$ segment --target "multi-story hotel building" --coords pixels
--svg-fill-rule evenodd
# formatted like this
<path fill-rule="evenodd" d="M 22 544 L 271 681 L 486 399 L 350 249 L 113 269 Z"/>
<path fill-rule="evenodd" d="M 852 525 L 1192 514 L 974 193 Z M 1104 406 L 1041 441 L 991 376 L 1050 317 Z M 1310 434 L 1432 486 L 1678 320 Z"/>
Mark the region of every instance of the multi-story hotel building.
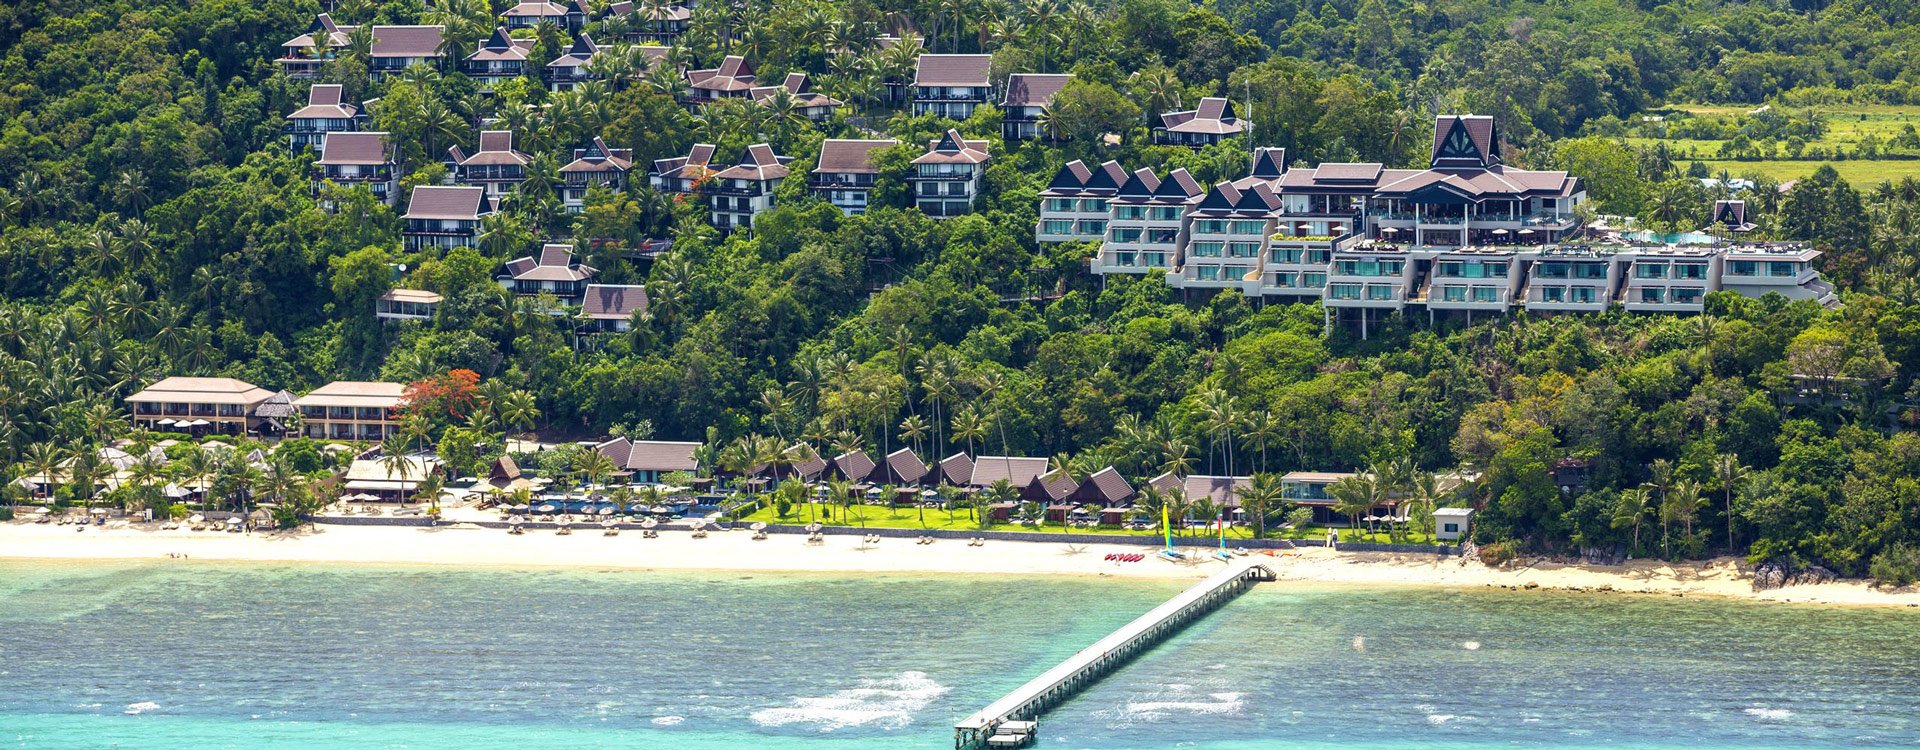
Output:
<path fill-rule="evenodd" d="M 1108 208 L 1103 245 L 1094 262 L 1096 266 L 1118 273 L 1164 272 L 1172 266 L 1172 261 L 1184 235 L 1184 215 L 1202 196 L 1202 189 L 1185 169 L 1176 169 L 1163 180 L 1147 169 L 1139 169 L 1129 176 L 1106 202 Z M 1211 253 L 1209 260 L 1222 258 L 1219 253 Z"/>
<path fill-rule="evenodd" d="M 402 401 L 405 386 L 399 383 L 379 382 L 336 381 L 315 389 L 293 401 L 301 417 L 302 433 L 310 438 L 332 440 L 378 441 L 399 432 L 400 426 L 395 410 Z"/>
<path fill-rule="evenodd" d="M 1116 161 L 1108 161 L 1090 168 L 1082 161 L 1076 160 L 1064 165 L 1041 194 L 1040 216 L 1036 229 L 1036 237 L 1039 242 L 1100 241 L 1105 238 L 1108 215 L 1108 202 L 1130 176 Z"/>

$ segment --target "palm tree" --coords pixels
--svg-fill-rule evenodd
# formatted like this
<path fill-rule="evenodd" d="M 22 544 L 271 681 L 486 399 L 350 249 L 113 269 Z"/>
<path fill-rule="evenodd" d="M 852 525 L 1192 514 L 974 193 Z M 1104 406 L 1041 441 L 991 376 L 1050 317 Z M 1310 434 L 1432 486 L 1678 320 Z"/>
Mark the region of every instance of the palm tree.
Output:
<path fill-rule="evenodd" d="M 377 461 L 390 479 L 397 477 L 397 481 L 404 483 L 414 473 L 415 465 L 408 455 L 410 447 L 403 436 L 396 435 L 386 439 L 381 443 L 382 455 Z"/>
<path fill-rule="evenodd" d="M 1686 540 L 1692 541 L 1692 526 L 1703 500 L 1701 493 L 1702 487 L 1700 483 L 1691 479 L 1676 479 L 1663 499 L 1661 508 L 1663 524 L 1674 520 L 1682 523 Z"/>
<path fill-rule="evenodd" d="M 1671 462 L 1663 458 L 1654 460 L 1650 466 L 1650 480 L 1642 485 L 1653 493 L 1653 501 L 1659 503 L 1657 507 L 1661 508 L 1663 555 L 1670 551 L 1670 516 L 1664 511 L 1668 501 L 1668 496 L 1674 482 L 1674 472 Z"/>
<path fill-rule="evenodd" d="M 927 435 L 929 431 L 929 426 L 924 418 L 916 414 L 912 414 L 902 420 L 899 426 L 901 438 L 912 445 L 916 452 L 922 450 L 921 442 Z"/>
<path fill-rule="evenodd" d="M 1613 512 L 1611 523 L 1612 527 L 1618 529 L 1631 526 L 1633 530 L 1632 545 L 1636 551 L 1640 545 L 1640 533 L 1643 522 L 1650 511 L 1650 494 L 1645 488 L 1633 488 L 1621 491 Z"/>
<path fill-rule="evenodd" d="M 1379 504 L 1382 499 L 1382 488 L 1374 475 L 1363 473 L 1347 477 L 1327 485 L 1326 490 L 1335 500 L 1334 509 L 1347 516 L 1350 528 L 1357 530 L 1361 517 Z"/>
<path fill-rule="evenodd" d="M 1717 457 L 1713 465 L 1714 477 L 1724 494 L 1725 510 L 1725 521 L 1727 529 L 1727 549 L 1729 554 L 1736 552 L 1734 524 L 1735 520 L 1732 505 L 1733 491 L 1744 481 L 1748 474 L 1748 469 L 1740 463 L 1739 457 L 1735 454 L 1724 454 Z"/>
<path fill-rule="evenodd" d="M 1160 467 L 1160 471 L 1179 477 L 1187 476 L 1193 469 L 1195 461 L 1191 454 L 1191 446 L 1176 438 L 1167 438 L 1159 447 L 1164 460 Z"/>
<path fill-rule="evenodd" d="M 957 412 L 953 418 L 952 433 L 954 437 L 966 441 L 968 455 L 977 455 L 974 448 L 974 440 L 984 436 L 987 430 L 987 424 L 985 419 L 977 408 L 970 405 Z"/>
<path fill-rule="evenodd" d="M 1157 66 L 1134 74 L 1132 82 L 1132 88 L 1137 104 L 1141 107 L 1148 123 L 1157 122 L 1162 113 L 1175 110 L 1182 105 L 1183 83 L 1169 68 Z"/>
<path fill-rule="evenodd" d="M 1409 504 L 1413 506 L 1413 520 L 1417 522 L 1422 532 L 1428 534 L 1432 532 L 1432 513 L 1446 493 L 1440 487 L 1438 478 L 1432 472 L 1419 472 L 1414 475 L 1410 485 Z"/>
<path fill-rule="evenodd" d="M 1267 473 L 1255 473 L 1245 487 L 1236 490 L 1241 506 L 1253 519 L 1255 524 L 1254 536 L 1257 540 L 1264 535 L 1266 519 L 1272 514 L 1284 510 L 1287 504 L 1283 485 L 1278 475 Z"/>

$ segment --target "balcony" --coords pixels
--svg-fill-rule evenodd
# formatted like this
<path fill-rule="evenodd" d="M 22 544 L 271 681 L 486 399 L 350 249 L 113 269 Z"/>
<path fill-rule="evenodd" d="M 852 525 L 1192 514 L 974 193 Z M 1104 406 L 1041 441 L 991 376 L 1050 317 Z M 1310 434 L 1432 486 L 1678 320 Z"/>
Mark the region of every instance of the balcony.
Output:
<path fill-rule="evenodd" d="M 755 183 L 745 186 L 734 186 L 710 182 L 699 186 L 698 190 L 701 194 L 715 196 L 744 197 L 749 198 L 758 197 L 766 194 L 766 188 L 763 184 Z"/>
<path fill-rule="evenodd" d="M 1503 286 L 1455 284 L 1444 284 L 1436 279 L 1428 296 L 1428 305 L 1431 309 L 1488 310 L 1505 311 L 1509 306 L 1510 291 Z"/>

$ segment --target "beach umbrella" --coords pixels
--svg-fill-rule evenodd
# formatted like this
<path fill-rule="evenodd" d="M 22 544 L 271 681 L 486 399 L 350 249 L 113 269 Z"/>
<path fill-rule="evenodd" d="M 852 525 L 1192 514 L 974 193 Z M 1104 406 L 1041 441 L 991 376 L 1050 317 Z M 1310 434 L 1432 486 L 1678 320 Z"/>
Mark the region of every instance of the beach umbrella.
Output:
<path fill-rule="evenodd" d="M 170 426 L 176 424 L 176 421 L 170 418 L 164 418 L 156 422 L 156 425 L 163 426 Z"/>
<path fill-rule="evenodd" d="M 609 505 L 605 505 L 598 508 L 598 514 L 602 516 L 612 516 L 616 511 L 615 506 Z"/>
<path fill-rule="evenodd" d="M 556 506 L 551 503 L 543 503 L 535 509 L 537 513 L 550 514 L 556 511 Z"/>
<path fill-rule="evenodd" d="M 690 529 L 697 531 L 703 529 L 706 525 L 706 521 L 703 519 L 694 519 L 690 524 Z"/>
<path fill-rule="evenodd" d="M 657 519 L 650 517 L 641 521 L 640 524 L 642 528 L 651 529 L 657 527 L 659 523 Z"/>
<path fill-rule="evenodd" d="M 194 523 L 202 523 L 205 519 L 204 515 L 196 513 L 191 516 L 189 520 Z"/>
<path fill-rule="evenodd" d="M 809 523 L 805 530 L 810 533 L 814 533 L 819 532 L 824 527 L 820 522 Z"/>
<path fill-rule="evenodd" d="M 226 523 L 230 525 L 239 525 L 243 522 L 240 517 L 234 516 L 226 519 Z"/>
<path fill-rule="evenodd" d="M 1509 230 L 1503 228 L 1500 228 L 1492 230 L 1492 234 L 1499 235 L 1505 235 L 1509 233 Z"/>
<path fill-rule="evenodd" d="M 1379 231 L 1383 233 L 1396 233 L 1400 231 L 1398 228 L 1389 226 L 1387 227 L 1382 227 Z"/>
<path fill-rule="evenodd" d="M 616 521 L 611 518 L 606 518 L 600 521 L 600 525 L 605 528 L 611 528 L 616 525 Z"/>
<path fill-rule="evenodd" d="M 750 525 L 750 530 L 758 532 L 764 530 L 768 525 L 764 522 L 756 522 Z"/>
<path fill-rule="evenodd" d="M 563 527 L 571 525 L 573 519 L 567 515 L 561 515 L 555 519 L 555 523 Z"/>

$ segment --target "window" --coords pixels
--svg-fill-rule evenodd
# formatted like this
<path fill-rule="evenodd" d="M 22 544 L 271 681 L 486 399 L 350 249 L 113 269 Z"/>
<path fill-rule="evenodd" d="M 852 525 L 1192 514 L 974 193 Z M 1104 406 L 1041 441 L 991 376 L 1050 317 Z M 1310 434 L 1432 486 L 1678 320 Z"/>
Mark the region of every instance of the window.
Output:
<path fill-rule="evenodd" d="M 1234 242 L 1229 244 L 1228 248 L 1230 257 L 1237 258 L 1254 258 L 1258 256 L 1259 247 L 1259 243 L 1255 242 Z"/>
<path fill-rule="evenodd" d="M 1264 233 L 1265 229 L 1265 222 L 1261 221 L 1253 221 L 1240 220 L 1232 222 L 1232 228 L 1231 233 L 1238 235 L 1260 235 Z"/>
<path fill-rule="evenodd" d="M 1459 533 L 1459 528 L 1458 524 L 1452 523 L 1445 523 L 1443 526 L 1443 532 L 1450 533 Z"/>
<path fill-rule="evenodd" d="M 1580 263 L 1574 265 L 1575 277 L 1582 279 L 1605 279 L 1608 275 L 1608 263 Z"/>
<path fill-rule="evenodd" d="M 1112 220 L 1142 220 L 1145 216 L 1145 208 L 1140 206 L 1133 206 L 1123 205 L 1112 208 Z"/>
<path fill-rule="evenodd" d="M 1573 302 L 1590 304 L 1596 301 L 1598 290 L 1592 287 L 1576 287 L 1571 290 L 1571 298 Z"/>
<path fill-rule="evenodd" d="M 1490 286 L 1477 286 L 1473 288 L 1473 301 L 1479 303 L 1489 303 L 1498 302 L 1498 289 Z"/>
<path fill-rule="evenodd" d="M 1080 199 L 1080 211 L 1084 213 L 1106 213 L 1108 209 L 1107 201 L 1103 199 Z"/>
<path fill-rule="evenodd" d="M 1147 231 L 1147 242 L 1158 244 L 1163 244 L 1170 245 L 1177 241 L 1178 235 L 1178 231 L 1174 229 L 1152 229 Z"/>
<path fill-rule="evenodd" d="M 1326 286 L 1326 274 L 1322 273 L 1305 273 L 1301 275 L 1301 286 L 1311 288 L 1320 288 Z"/>
<path fill-rule="evenodd" d="M 1107 222 L 1100 220 L 1081 220 L 1079 223 L 1079 234 L 1087 236 L 1095 236 L 1104 235 L 1106 230 Z"/>
<path fill-rule="evenodd" d="M 1064 235 L 1072 233 L 1074 222 L 1067 220 L 1044 220 L 1042 223 L 1041 233 L 1048 235 Z"/>
<path fill-rule="evenodd" d="M 1356 300 L 1360 298 L 1361 285 L 1348 283 L 1327 285 L 1327 294 L 1330 299 L 1341 300 Z"/>
<path fill-rule="evenodd" d="M 1051 212 L 1070 212 L 1074 211 L 1076 204 L 1075 199 L 1065 198 L 1050 198 L 1045 201 L 1044 211 Z"/>
<path fill-rule="evenodd" d="M 1707 266 L 1703 263 L 1683 263 L 1674 265 L 1674 278 L 1697 280 L 1705 280 L 1707 273 Z"/>
<path fill-rule="evenodd" d="M 1672 302 L 1675 304 L 1700 304 L 1704 295 L 1704 290 L 1699 288 L 1674 288 L 1672 291 Z"/>
<path fill-rule="evenodd" d="M 1116 228 L 1111 231 L 1111 241 L 1121 243 L 1136 243 L 1140 241 L 1143 230 L 1137 229 L 1130 229 Z"/>
<path fill-rule="evenodd" d="M 1116 260 L 1116 265 L 1124 267 L 1132 267 L 1137 265 L 1137 260 L 1136 253 L 1124 251 L 1122 252 L 1117 252 L 1115 256 Z"/>
<path fill-rule="evenodd" d="M 1193 221 L 1193 232 L 1204 234 L 1222 234 L 1226 233 L 1227 222 L 1223 220 L 1211 219 Z"/>
<path fill-rule="evenodd" d="M 1650 263 L 1646 262 L 1637 262 L 1635 266 L 1634 274 L 1636 278 L 1645 279 L 1662 279 L 1667 277 L 1667 264 L 1663 262 Z"/>
<path fill-rule="evenodd" d="M 1272 284 L 1274 286 L 1284 288 L 1291 288 L 1296 286 L 1298 275 L 1290 273 L 1280 273 L 1275 275 Z"/>
<path fill-rule="evenodd" d="M 1223 243 L 1215 241 L 1208 242 L 1194 242 L 1190 244 L 1190 250 L 1192 255 L 1199 257 L 1217 258 L 1222 256 Z"/>
<path fill-rule="evenodd" d="M 1219 280 L 1220 276 L 1220 267 L 1216 266 L 1200 266 L 1196 268 L 1196 278 L 1200 280 L 1207 280 L 1212 281 Z"/>
<path fill-rule="evenodd" d="M 1796 266 L 1799 264 L 1791 262 L 1781 262 L 1777 261 L 1769 263 L 1769 275 L 1776 277 L 1793 277 L 1798 275 Z"/>
<path fill-rule="evenodd" d="M 1367 300 L 1380 301 L 1391 300 L 1395 298 L 1395 290 L 1393 286 L 1389 285 L 1374 284 L 1366 286 Z"/>
<path fill-rule="evenodd" d="M 1656 304 L 1663 303 L 1665 299 L 1665 289 L 1660 287 L 1644 287 L 1640 289 L 1639 301 L 1645 303 L 1652 303 Z"/>
<path fill-rule="evenodd" d="M 1308 249 L 1306 255 L 1306 262 L 1310 264 L 1316 264 L 1323 265 L 1328 263 L 1330 258 L 1330 251 L 1325 249 Z"/>
<path fill-rule="evenodd" d="M 1730 265 L 1729 274 L 1735 276 L 1753 276 L 1757 274 L 1758 267 L 1758 263 L 1754 261 L 1733 261 Z"/>
<path fill-rule="evenodd" d="M 1563 279 L 1571 276 L 1569 264 L 1556 262 L 1544 262 L 1536 265 L 1534 273 L 1535 277 L 1542 278 Z"/>
<path fill-rule="evenodd" d="M 1272 262 L 1295 264 L 1300 263 L 1303 256 L 1302 251 L 1296 248 L 1287 248 L 1275 247 L 1270 252 L 1270 258 Z"/>
<path fill-rule="evenodd" d="M 1459 286 L 1447 286 L 1442 288 L 1441 300 L 1445 302 L 1465 302 L 1467 289 Z"/>
<path fill-rule="evenodd" d="M 1150 252 L 1142 254 L 1146 265 L 1156 267 L 1166 267 L 1168 264 L 1166 258 L 1166 254 L 1161 252 Z"/>
<path fill-rule="evenodd" d="M 1370 277 L 1399 276 L 1405 262 L 1397 260 L 1385 260 L 1363 259 L 1361 260 L 1342 260 L 1335 263 L 1337 273 L 1344 275 L 1365 276 Z"/>
<path fill-rule="evenodd" d="M 1567 289 L 1563 287 L 1542 287 L 1540 300 L 1544 302 L 1564 302 L 1566 298 Z"/>
<path fill-rule="evenodd" d="M 1182 207 L 1154 207 L 1149 210 L 1149 219 L 1157 221 L 1178 221 L 1181 217 Z"/>

